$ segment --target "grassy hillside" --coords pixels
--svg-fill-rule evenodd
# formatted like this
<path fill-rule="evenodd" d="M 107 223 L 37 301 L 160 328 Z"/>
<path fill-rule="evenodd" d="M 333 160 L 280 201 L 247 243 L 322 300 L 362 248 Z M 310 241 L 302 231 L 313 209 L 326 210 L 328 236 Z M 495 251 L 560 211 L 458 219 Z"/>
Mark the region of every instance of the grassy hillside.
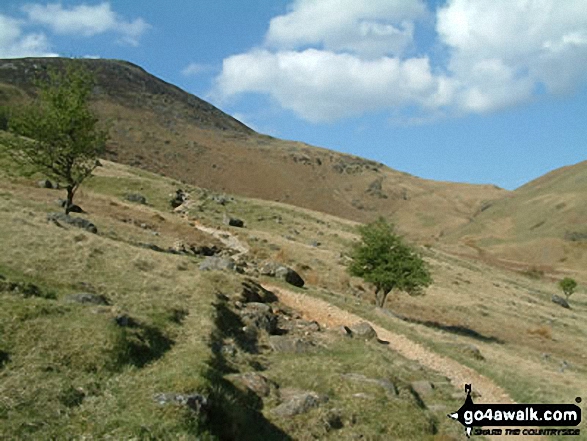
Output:
<path fill-rule="evenodd" d="M 108 159 L 165 175 L 184 182 L 216 191 L 290 204 L 357 221 L 372 220 L 381 215 L 393 218 L 406 233 L 415 238 L 431 241 L 443 233 L 467 222 L 484 202 L 504 196 L 508 192 L 490 185 L 472 185 L 429 181 L 396 171 L 376 162 L 296 142 L 286 141 L 259 134 L 204 101 L 154 77 L 135 65 L 116 60 L 79 60 L 96 73 L 98 84 L 94 94 L 94 106 L 104 122 L 109 124 L 112 139 L 108 147 Z M 32 80 L 48 66 L 60 66 L 63 59 L 21 59 L 17 60 L 0 60 L 0 105 L 14 103 L 33 94 Z"/>
<path fill-rule="evenodd" d="M 549 272 L 569 272 L 587 281 L 587 206 L 584 199 L 587 194 L 587 160 L 575 165 L 561 168 L 545 175 L 521 187 L 502 199 L 486 205 L 482 211 L 468 224 L 447 235 L 445 239 L 448 243 L 460 242 L 466 244 L 473 253 L 480 251 L 487 258 L 493 257 L 517 267 L 534 267 Z"/>
<path fill-rule="evenodd" d="M 14 166 L 0 148 L 0 302 L 0 439 L 212 439 L 229 440 L 285 439 L 464 440 L 462 428 L 445 416 L 461 406 L 464 393 L 445 377 L 388 349 L 385 344 L 346 338 L 338 328 L 300 316 L 294 309 L 270 300 L 255 283 L 270 283 L 328 301 L 484 374 L 522 402 L 571 402 L 587 385 L 584 348 L 587 343 L 587 292 L 583 284 L 571 299 L 572 310 L 563 309 L 549 300 L 556 284 L 447 254 L 431 246 L 425 252 L 436 282 L 420 297 L 392 294 L 385 311 L 374 309 L 371 288 L 345 273 L 345 252 L 355 236 L 354 222 L 280 203 L 213 192 L 109 161 L 81 188 L 77 201 L 98 229 L 97 235 L 66 224 L 47 220 L 47 213 L 60 210 L 55 202 L 64 191 L 39 188 L 35 182 L 42 177 Z M 231 256 L 243 272 L 200 270 L 204 257 L 185 250 L 195 246 L 217 247 L 225 258 Z M 259 273 L 266 260 L 294 267 L 307 283 L 301 290 Z M 168 201 L 178 187 L 190 193 L 190 204 L 181 212 L 173 213 Z M 262 306 L 243 305 L 246 289 L 265 295 Z M 270 313 L 251 330 L 246 315 L 256 308 Z M 296 415 L 288 415 L 288 406 L 302 397 L 308 408 Z M 237 253 L 225 244 L 231 236 L 246 245 L 246 253 Z M 245 228 L 223 226 L 225 214 L 243 219 Z M 103 296 L 104 304 L 80 303 L 79 294 Z M 147 204 L 130 203 L 125 197 L 132 192 L 145 196 Z M 281 335 L 264 330 L 275 316 Z M 418 394 L 413 388 L 422 383 L 432 389 Z M 294 350 L 280 350 L 275 338 L 283 344 L 293 344 Z"/>

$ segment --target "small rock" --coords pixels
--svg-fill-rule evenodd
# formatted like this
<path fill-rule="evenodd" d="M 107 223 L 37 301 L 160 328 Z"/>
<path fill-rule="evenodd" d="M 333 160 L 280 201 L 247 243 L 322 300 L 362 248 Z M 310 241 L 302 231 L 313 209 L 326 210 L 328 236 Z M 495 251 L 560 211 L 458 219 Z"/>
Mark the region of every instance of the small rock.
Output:
<path fill-rule="evenodd" d="M 314 346 L 311 342 L 303 340 L 297 337 L 283 336 L 272 335 L 269 339 L 270 345 L 274 352 L 283 353 L 304 353 L 310 351 Z"/>
<path fill-rule="evenodd" d="M 563 298 L 555 294 L 556 295 L 553 295 L 551 299 L 553 303 L 554 303 L 565 308 L 570 309 L 570 306 L 566 299 Z"/>
<path fill-rule="evenodd" d="M 212 257 L 208 257 L 200 264 L 199 269 L 202 271 L 207 271 L 214 270 L 223 271 L 227 270 L 232 271 L 238 271 L 235 263 L 232 259 L 228 258 Z"/>
<path fill-rule="evenodd" d="M 146 204 L 147 202 L 146 198 L 143 195 L 139 194 L 131 193 L 129 194 L 125 194 L 124 197 L 127 201 L 133 202 L 141 204 Z"/>
<path fill-rule="evenodd" d="M 314 392 L 301 392 L 291 396 L 281 404 L 272 410 L 272 413 L 284 417 L 289 417 L 308 412 L 311 409 L 319 406 L 319 405 L 328 401 L 328 396 L 322 396 Z"/>
<path fill-rule="evenodd" d="M 365 322 L 360 322 L 351 326 L 350 329 L 352 337 L 367 340 L 377 339 L 377 333 L 369 323 Z"/>
<path fill-rule="evenodd" d="M 349 381 L 366 383 L 371 384 L 378 386 L 382 388 L 387 392 L 393 395 L 398 395 L 398 390 L 395 384 L 388 380 L 382 379 L 377 379 L 369 378 L 362 374 L 351 373 L 347 374 L 342 374 L 342 378 Z"/>
<path fill-rule="evenodd" d="M 250 372 L 236 376 L 237 381 L 241 382 L 245 387 L 253 392 L 260 397 L 266 397 L 270 395 L 272 387 L 275 387 L 275 385 L 262 375 L 258 373 L 254 372 Z"/>
<path fill-rule="evenodd" d="M 118 326 L 123 327 L 134 327 L 138 326 L 138 323 L 131 317 L 126 314 L 118 314 L 114 319 L 115 322 Z"/>
<path fill-rule="evenodd" d="M 164 405 L 173 404 L 186 406 L 198 414 L 204 414 L 208 412 L 209 408 L 209 404 L 207 398 L 199 394 L 187 394 L 165 393 L 159 393 L 154 395 L 154 400 L 160 405 Z"/>
<path fill-rule="evenodd" d="M 270 334 L 274 334 L 277 329 L 277 318 L 268 305 L 261 303 L 252 302 L 245 305 L 245 308 L 238 311 L 244 324 L 249 327 L 253 327 L 259 330 L 263 330 Z"/>
<path fill-rule="evenodd" d="M 110 305 L 110 303 L 106 297 L 102 295 L 93 294 L 89 293 L 76 293 L 78 294 L 73 294 L 66 297 L 64 301 L 71 303 L 91 304 L 96 305 Z"/>
<path fill-rule="evenodd" d="M 38 187 L 47 189 L 51 189 L 56 188 L 50 180 L 44 179 L 46 180 L 41 180 L 37 182 Z"/>
<path fill-rule="evenodd" d="M 223 221 L 224 224 L 230 226 L 242 228 L 244 227 L 244 222 L 243 220 L 225 215 Z"/>
<path fill-rule="evenodd" d="M 242 284 L 242 291 L 235 296 L 234 299 L 243 303 L 257 302 L 262 303 L 269 303 L 277 301 L 277 298 L 274 293 L 265 289 L 258 283 L 251 279 L 246 279 Z"/>
<path fill-rule="evenodd" d="M 485 358 L 477 346 L 470 344 L 464 344 L 460 346 L 461 353 L 462 352 L 468 355 L 469 355 L 478 360 L 485 360 Z"/>
<path fill-rule="evenodd" d="M 80 206 L 73 204 L 68 207 L 68 213 L 84 213 L 83 209 Z"/>
<path fill-rule="evenodd" d="M 301 276 L 297 272 L 290 268 L 283 266 L 278 268 L 275 273 L 275 277 L 280 278 L 284 280 L 288 283 L 294 286 L 299 287 L 303 287 L 305 283 Z"/>
<path fill-rule="evenodd" d="M 97 234 L 98 231 L 95 225 L 89 221 L 85 219 L 77 217 L 73 217 L 62 213 L 49 213 L 46 220 L 56 222 L 58 225 L 60 221 L 61 222 L 72 225 L 85 230 L 94 234 Z"/>

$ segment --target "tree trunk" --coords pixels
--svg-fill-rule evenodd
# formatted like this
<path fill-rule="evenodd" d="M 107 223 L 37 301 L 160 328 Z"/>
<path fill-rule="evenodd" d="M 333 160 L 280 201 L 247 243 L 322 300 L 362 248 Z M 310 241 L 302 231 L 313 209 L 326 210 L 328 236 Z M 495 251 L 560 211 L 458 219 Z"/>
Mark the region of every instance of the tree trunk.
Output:
<path fill-rule="evenodd" d="M 384 305 L 387 297 L 390 291 L 385 291 L 381 289 L 377 289 L 376 292 L 376 304 L 379 308 L 383 308 Z"/>
<path fill-rule="evenodd" d="M 74 187 L 71 185 L 69 185 L 65 188 L 67 188 L 67 198 L 65 206 L 65 214 L 68 215 L 73 204 L 74 191 Z"/>

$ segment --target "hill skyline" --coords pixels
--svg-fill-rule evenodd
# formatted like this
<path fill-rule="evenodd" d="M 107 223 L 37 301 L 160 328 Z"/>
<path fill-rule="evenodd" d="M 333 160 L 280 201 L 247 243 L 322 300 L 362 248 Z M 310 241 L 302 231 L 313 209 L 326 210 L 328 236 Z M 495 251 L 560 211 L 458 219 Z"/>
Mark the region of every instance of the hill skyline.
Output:
<path fill-rule="evenodd" d="M 336 2 L 325 2 L 322 10 L 312 11 L 312 1 L 298 0 L 239 2 L 187 2 L 170 7 L 149 0 L 138 5 L 117 0 L 87 6 L 74 1 L 62 5 L 22 4 L 11 0 L 0 5 L 0 19 L 7 32 L 0 34 L 0 58 L 51 55 L 130 60 L 169 82 L 205 99 L 259 132 L 361 156 L 427 179 L 492 184 L 511 190 L 554 169 L 584 160 L 586 129 L 581 116 L 587 112 L 586 78 L 581 66 L 587 62 L 586 42 L 587 18 L 581 1 L 530 3 L 458 0 L 397 2 L 377 1 L 340 8 Z M 323 17 L 338 17 L 330 22 Z M 299 23 L 313 23 L 305 28 Z"/>

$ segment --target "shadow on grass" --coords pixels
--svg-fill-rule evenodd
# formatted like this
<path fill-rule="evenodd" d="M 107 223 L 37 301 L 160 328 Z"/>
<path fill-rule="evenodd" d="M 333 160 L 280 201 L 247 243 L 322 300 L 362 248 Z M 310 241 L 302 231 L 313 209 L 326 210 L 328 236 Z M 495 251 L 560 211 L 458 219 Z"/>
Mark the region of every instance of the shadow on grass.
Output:
<path fill-rule="evenodd" d="M 243 324 L 239 316 L 229 309 L 225 300 L 220 300 L 215 305 L 216 310 L 215 329 L 211 336 L 211 347 L 213 354 L 206 376 L 212 386 L 212 392 L 210 398 L 211 403 L 207 425 L 210 432 L 221 440 L 230 441 L 234 440 L 251 441 L 261 440 L 268 441 L 284 441 L 293 440 L 290 436 L 266 419 L 261 410 L 263 406 L 262 400 L 252 392 L 248 393 L 237 388 L 229 381 L 224 378 L 225 374 L 238 372 L 226 359 L 223 350 L 224 339 L 229 338 L 234 340 L 239 349 L 249 353 L 257 353 L 257 343 L 249 336 L 245 335 L 242 331 Z"/>
<path fill-rule="evenodd" d="M 448 332 L 455 334 L 472 338 L 482 342 L 503 344 L 505 341 L 493 336 L 487 336 L 467 327 L 459 325 L 448 325 L 434 321 L 422 320 L 409 317 L 387 310 L 381 310 L 386 314 L 406 322 L 422 325 L 431 328 Z"/>

